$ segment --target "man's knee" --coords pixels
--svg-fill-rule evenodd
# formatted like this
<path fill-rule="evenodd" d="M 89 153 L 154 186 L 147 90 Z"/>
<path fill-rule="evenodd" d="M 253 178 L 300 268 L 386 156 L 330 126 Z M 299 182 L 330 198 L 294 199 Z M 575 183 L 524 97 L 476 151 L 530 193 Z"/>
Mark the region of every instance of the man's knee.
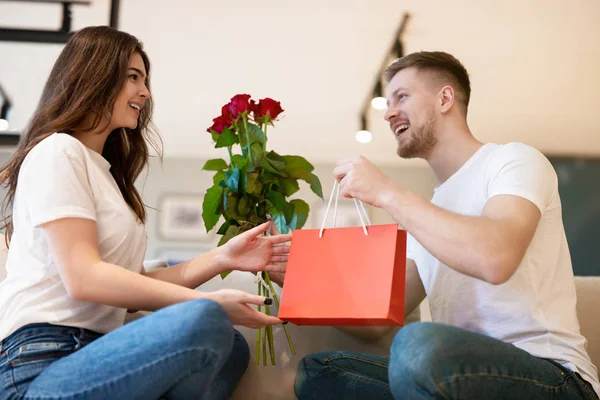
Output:
<path fill-rule="evenodd" d="M 444 343 L 450 332 L 445 325 L 424 322 L 408 325 L 401 329 L 396 336 L 392 345 L 389 372 L 390 387 L 393 393 L 406 393 L 408 388 L 415 385 L 420 386 L 426 385 L 437 375 L 437 371 L 443 371 L 445 359 L 444 353 L 446 348 Z"/>
<path fill-rule="evenodd" d="M 300 362 L 297 368 L 297 372 L 294 386 L 294 390 L 297 398 L 301 400 L 313 398 L 319 385 L 321 379 L 326 375 L 326 371 L 330 369 L 327 365 L 327 360 L 342 352 L 321 352 L 307 355 Z"/>

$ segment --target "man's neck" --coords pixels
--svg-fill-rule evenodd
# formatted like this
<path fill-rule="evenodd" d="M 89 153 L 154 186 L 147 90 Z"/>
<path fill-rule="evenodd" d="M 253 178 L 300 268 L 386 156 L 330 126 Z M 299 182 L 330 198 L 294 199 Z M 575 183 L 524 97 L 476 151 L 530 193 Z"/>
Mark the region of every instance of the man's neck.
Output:
<path fill-rule="evenodd" d="M 440 184 L 444 182 L 464 165 L 484 144 L 474 138 L 467 126 L 457 129 L 448 131 L 438 136 L 438 141 L 426 159 L 432 169 L 435 176 Z"/>

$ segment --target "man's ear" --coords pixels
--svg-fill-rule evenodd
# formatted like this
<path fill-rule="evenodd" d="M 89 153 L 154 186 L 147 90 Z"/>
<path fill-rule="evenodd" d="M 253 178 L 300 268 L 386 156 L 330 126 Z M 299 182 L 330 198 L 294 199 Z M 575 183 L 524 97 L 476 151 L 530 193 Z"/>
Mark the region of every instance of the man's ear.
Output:
<path fill-rule="evenodd" d="M 442 114 L 447 112 L 451 109 L 454 104 L 455 100 L 455 94 L 454 90 L 451 86 L 447 85 L 440 89 L 439 93 L 440 107 L 440 111 Z"/>

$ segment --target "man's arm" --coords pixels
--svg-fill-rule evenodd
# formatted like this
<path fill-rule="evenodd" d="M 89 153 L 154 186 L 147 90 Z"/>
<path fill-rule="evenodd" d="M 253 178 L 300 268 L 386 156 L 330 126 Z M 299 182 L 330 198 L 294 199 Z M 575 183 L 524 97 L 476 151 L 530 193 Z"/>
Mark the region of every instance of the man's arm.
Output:
<path fill-rule="evenodd" d="M 500 195 L 490 198 L 483 209 L 482 216 L 465 216 L 448 211 L 434 205 L 422 198 L 398 186 L 394 186 L 383 206 L 393 217 L 413 235 L 418 242 L 440 261 L 457 271 L 493 284 L 505 283 L 517 269 L 533 237 L 541 217 L 541 212 L 532 202 L 520 197 L 509 195 Z"/>
<path fill-rule="evenodd" d="M 541 217 L 540 205 L 551 196 L 556 186 L 556 181 L 552 167 L 540 152 L 520 148 L 506 148 L 515 153 L 507 163 L 500 164 L 498 173 L 491 191 L 492 195 L 485 206 L 481 216 L 465 216 L 445 210 L 405 189 L 384 175 L 377 167 L 364 157 L 347 159 L 340 162 L 334 171 L 334 175 L 340 182 L 340 193 L 347 198 L 355 198 L 384 209 L 409 232 L 424 247 L 436 258 L 458 272 L 495 284 L 501 284 L 510 278 L 520 263 L 532 239 Z M 502 191 L 520 193 L 529 192 L 540 204 L 528 200 L 524 197 L 507 193 Z"/>
<path fill-rule="evenodd" d="M 405 302 L 405 318 L 409 316 L 421 303 L 425 298 L 425 291 L 417 270 L 415 262 L 410 259 L 406 259 L 406 279 Z M 375 326 L 371 327 L 339 327 L 340 330 L 365 342 L 371 343 L 379 340 L 397 328 L 393 326 Z"/>

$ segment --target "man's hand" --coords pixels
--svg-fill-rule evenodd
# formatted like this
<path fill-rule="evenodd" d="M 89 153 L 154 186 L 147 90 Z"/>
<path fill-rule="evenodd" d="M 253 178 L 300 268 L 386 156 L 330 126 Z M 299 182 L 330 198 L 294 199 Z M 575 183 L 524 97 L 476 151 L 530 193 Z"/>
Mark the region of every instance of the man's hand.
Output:
<path fill-rule="evenodd" d="M 345 158 L 339 162 L 334 170 L 334 178 L 340 182 L 340 193 L 345 198 L 355 198 L 376 207 L 382 208 L 390 199 L 393 195 L 393 191 L 397 189 L 398 185 L 389 178 L 377 167 L 364 156 Z"/>
<path fill-rule="evenodd" d="M 272 282 L 274 282 L 281 287 L 283 287 L 284 282 L 285 278 L 285 270 L 281 272 L 272 271 L 268 272 L 270 278 Z M 281 234 L 277 228 L 275 224 L 272 224 L 270 228 L 270 234 L 275 236 Z M 287 268 L 287 262 L 286 260 L 285 265 Z"/>

